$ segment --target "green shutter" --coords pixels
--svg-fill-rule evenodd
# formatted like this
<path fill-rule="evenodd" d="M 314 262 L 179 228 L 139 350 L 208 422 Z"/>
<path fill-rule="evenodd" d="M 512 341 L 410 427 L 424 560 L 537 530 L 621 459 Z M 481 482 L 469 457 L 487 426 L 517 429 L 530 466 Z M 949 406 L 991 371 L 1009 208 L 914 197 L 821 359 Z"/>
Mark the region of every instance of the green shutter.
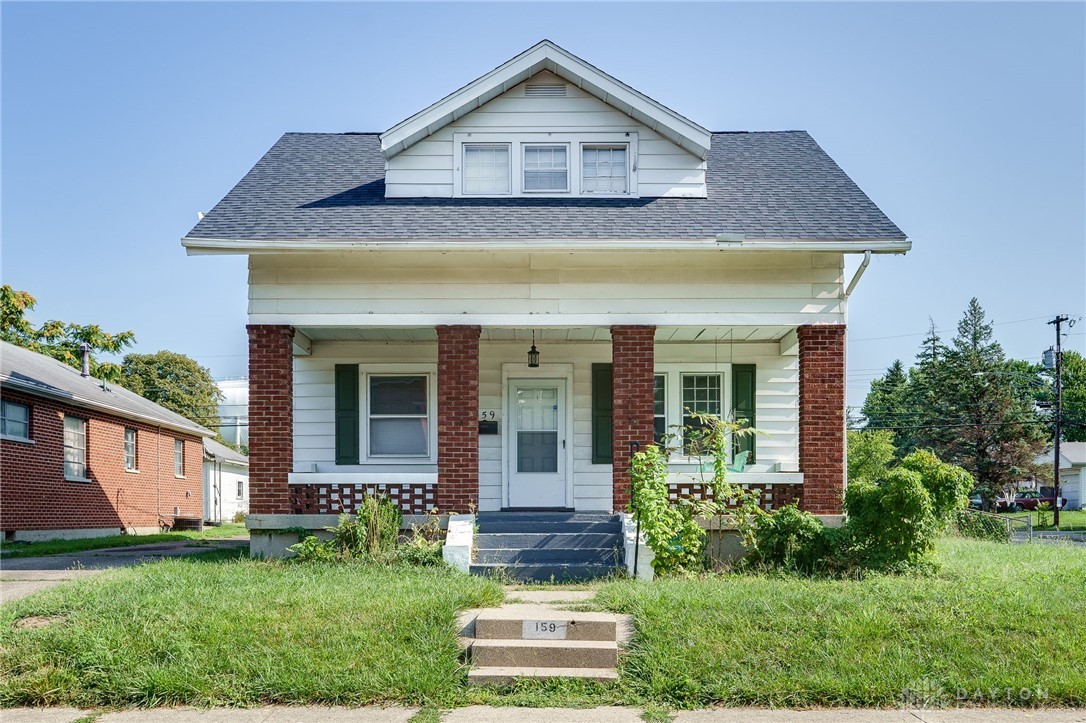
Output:
<path fill-rule="evenodd" d="M 755 427 L 755 401 L 756 369 L 755 365 L 733 365 L 733 387 L 732 392 L 734 420 L 748 427 Z M 755 436 L 749 436 L 735 437 L 734 452 L 749 451 L 748 464 L 755 462 Z"/>
<path fill-rule="evenodd" d="M 336 364 L 335 369 L 335 464 L 359 464 L 360 420 L 359 369 L 358 364 Z"/>
<path fill-rule="evenodd" d="M 613 374 L 612 364 L 606 363 L 592 364 L 592 464 L 610 464 L 614 461 L 612 444 Z"/>

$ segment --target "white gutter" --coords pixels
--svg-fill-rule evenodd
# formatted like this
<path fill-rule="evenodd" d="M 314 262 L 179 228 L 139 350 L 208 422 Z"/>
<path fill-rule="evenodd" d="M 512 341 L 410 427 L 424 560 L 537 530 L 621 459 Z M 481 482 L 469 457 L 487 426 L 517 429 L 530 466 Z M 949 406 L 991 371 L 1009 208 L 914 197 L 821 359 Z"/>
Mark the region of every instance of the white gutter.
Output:
<path fill-rule="evenodd" d="M 185 238 L 181 242 L 189 255 L 340 251 L 536 251 L 610 250 L 671 251 L 684 250 L 751 251 L 808 251 L 850 253 L 865 253 L 865 259 L 872 253 L 903 254 L 911 249 L 911 242 L 906 239 L 892 239 L 886 238 L 845 240 L 785 239 L 745 239 L 737 240 L 722 237 L 702 239 L 549 239 L 440 239 L 410 240 L 391 238 L 357 239 L 288 238 L 272 240 Z"/>
<path fill-rule="evenodd" d="M 32 395 L 49 398 L 79 406 L 106 412 L 124 418 L 138 419 L 158 426 L 202 437 L 215 435 L 210 430 L 194 424 L 190 427 L 164 421 L 160 418 L 79 396 L 69 392 L 60 393 L 10 377 L 6 377 L 1 380 L 4 387 L 16 389 Z"/>
<path fill-rule="evenodd" d="M 844 297 L 846 299 L 850 296 L 856 286 L 869 265 L 871 260 L 872 251 L 867 249 L 864 253 L 864 257 L 854 276 L 845 290 Z"/>

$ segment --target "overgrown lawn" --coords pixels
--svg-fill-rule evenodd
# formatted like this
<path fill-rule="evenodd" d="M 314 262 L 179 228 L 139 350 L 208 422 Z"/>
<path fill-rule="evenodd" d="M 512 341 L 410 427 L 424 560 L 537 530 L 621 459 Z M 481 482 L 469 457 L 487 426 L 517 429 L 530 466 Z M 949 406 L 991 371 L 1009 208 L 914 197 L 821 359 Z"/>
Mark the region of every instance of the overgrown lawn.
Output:
<path fill-rule="evenodd" d="M 596 598 L 604 607 L 634 615 L 638 632 L 621 671 L 631 694 L 675 707 L 735 704 L 782 706 L 898 706 L 906 690 L 940 692 L 952 702 L 961 694 L 971 702 L 995 705 L 1086 704 L 1086 548 L 1061 545 L 1011 545 L 943 538 L 937 547 L 941 571 L 930 577 L 872 577 L 862 580 L 820 580 L 739 574 L 711 578 L 659 581 L 651 586 L 623 580 L 604 587 Z"/>

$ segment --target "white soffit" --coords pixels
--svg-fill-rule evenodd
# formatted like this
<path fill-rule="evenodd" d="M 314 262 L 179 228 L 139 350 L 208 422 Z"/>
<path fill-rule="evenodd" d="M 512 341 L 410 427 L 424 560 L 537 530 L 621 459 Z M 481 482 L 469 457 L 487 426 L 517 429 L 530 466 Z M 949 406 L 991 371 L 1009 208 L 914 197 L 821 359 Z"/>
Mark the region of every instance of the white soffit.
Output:
<path fill-rule="evenodd" d="M 712 134 L 707 130 L 566 51 L 548 40 L 543 41 L 443 99 L 396 125 L 380 136 L 382 150 L 386 158 L 391 158 L 416 143 L 542 71 L 547 70 L 586 91 L 703 160 L 707 157 Z"/>

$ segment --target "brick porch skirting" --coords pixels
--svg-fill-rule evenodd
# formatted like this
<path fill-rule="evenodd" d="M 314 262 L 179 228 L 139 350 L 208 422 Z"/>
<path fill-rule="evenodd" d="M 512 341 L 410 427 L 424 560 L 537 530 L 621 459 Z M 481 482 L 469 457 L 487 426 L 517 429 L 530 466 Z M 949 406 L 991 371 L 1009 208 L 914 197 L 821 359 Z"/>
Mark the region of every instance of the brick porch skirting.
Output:
<path fill-rule="evenodd" d="M 403 514 L 423 514 L 436 507 L 436 486 L 420 484 L 313 484 L 311 485 L 290 485 L 290 496 L 291 512 L 295 514 L 324 514 L 355 513 L 367 495 L 384 495 L 399 505 Z"/>
<path fill-rule="evenodd" d="M 759 485 L 741 484 L 740 487 L 748 490 L 753 486 L 760 491 L 759 506 L 767 511 L 783 507 L 796 502 L 802 497 L 803 484 L 790 484 L 774 483 Z M 705 485 L 696 483 L 676 483 L 669 485 L 669 496 L 672 501 L 683 499 L 705 500 L 713 498 L 712 490 Z"/>

